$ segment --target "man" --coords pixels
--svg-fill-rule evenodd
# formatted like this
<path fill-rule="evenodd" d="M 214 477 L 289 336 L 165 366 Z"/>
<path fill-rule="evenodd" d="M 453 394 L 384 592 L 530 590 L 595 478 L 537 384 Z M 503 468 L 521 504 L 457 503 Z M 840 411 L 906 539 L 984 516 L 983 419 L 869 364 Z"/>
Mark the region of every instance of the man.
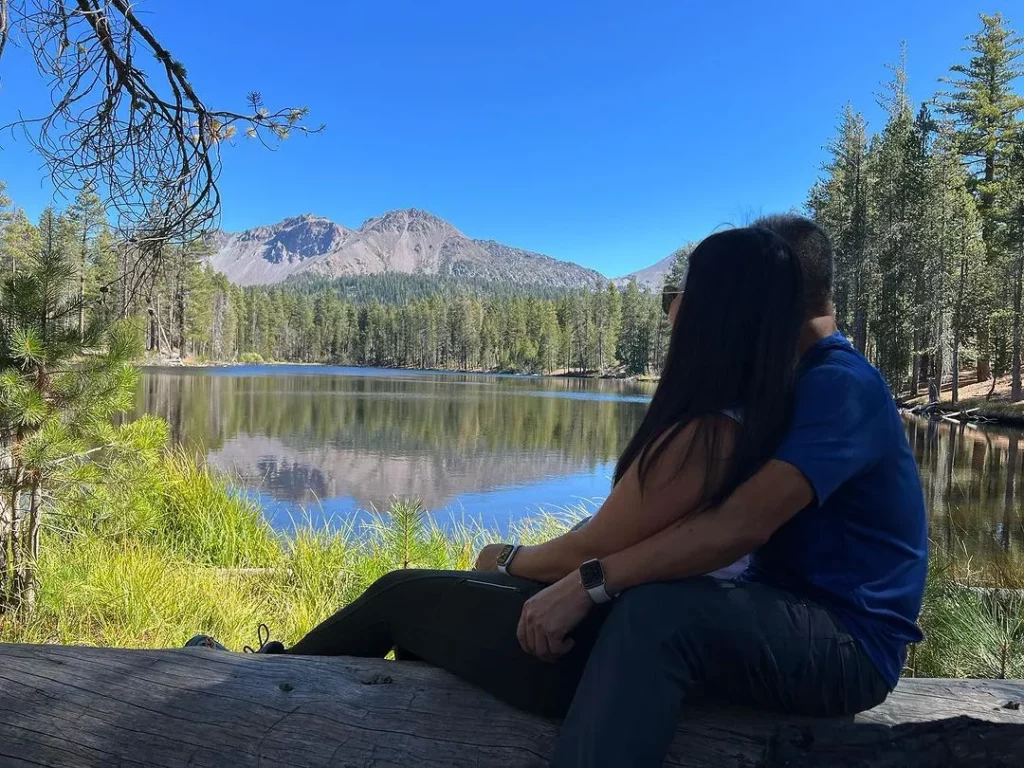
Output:
<path fill-rule="evenodd" d="M 553 760 L 554 766 L 656 766 L 662 763 L 684 704 L 710 699 L 803 714 L 835 715 L 860 711 L 879 704 L 898 682 L 908 644 L 922 639 L 916 624 L 926 577 L 927 523 L 917 470 L 890 392 L 878 372 L 838 334 L 831 305 L 833 254 L 826 234 L 812 222 L 795 215 L 765 217 L 754 224 L 774 231 L 792 246 L 802 265 L 807 303 L 793 421 L 775 457 L 715 510 L 679 522 L 626 550 L 607 557 L 585 574 L 573 573 L 532 597 L 523 608 L 518 635 L 525 650 L 540 655 L 568 647 L 569 632 L 592 611 L 595 583 L 615 597 L 596 641 L 562 729 Z M 726 565 L 753 551 L 750 569 L 735 583 L 695 577 Z"/>

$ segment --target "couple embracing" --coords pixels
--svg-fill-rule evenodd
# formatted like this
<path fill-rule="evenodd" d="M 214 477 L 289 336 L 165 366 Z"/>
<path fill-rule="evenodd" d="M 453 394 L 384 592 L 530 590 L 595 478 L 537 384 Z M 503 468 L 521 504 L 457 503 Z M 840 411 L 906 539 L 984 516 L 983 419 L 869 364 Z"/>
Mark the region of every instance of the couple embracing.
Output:
<path fill-rule="evenodd" d="M 799 714 L 830 716 L 859 712 L 881 703 L 898 682 L 908 645 L 922 639 L 917 624 L 927 568 L 927 524 L 918 474 L 893 399 L 880 374 L 838 333 L 832 310 L 833 251 L 827 236 L 814 222 L 783 214 L 707 237 L 691 254 L 684 285 L 666 297 L 673 328 L 664 370 L 644 420 L 620 456 L 610 495 L 589 522 L 541 545 L 491 544 L 482 549 L 474 572 L 402 571 L 389 574 L 290 648 L 271 642 L 263 651 L 307 655 L 383 656 L 391 651 L 443 667 L 516 706 L 564 721 L 552 762 L 553 766 L 661 766 L 684 706 L 718 701 Z"/>

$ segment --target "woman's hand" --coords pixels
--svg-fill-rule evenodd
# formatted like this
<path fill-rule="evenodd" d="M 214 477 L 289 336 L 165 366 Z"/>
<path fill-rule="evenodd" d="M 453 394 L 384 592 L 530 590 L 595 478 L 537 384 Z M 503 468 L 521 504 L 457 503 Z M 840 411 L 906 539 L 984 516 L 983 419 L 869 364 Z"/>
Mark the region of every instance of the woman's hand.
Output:
<path fill-rule="evenodd" d="M 498 570 L 497 565 L 497 557 L 506 545 L 503 543 L 497 543 L 493 544 L 488 544 L 483 547 L 477 557 L 473 570 L 487 572 L 495 572 Z"/>
<path fill-rule="evenodd" d="M 573 571 L 562 579 L 533 596 L 524 604 L 517 630 L 517 636 L 523 650 L 546 661 L 554 661 L 572 649 L 574 642 L 568 635 L 590 611 L 594 603 L 583 587 L 577 571 Z"/>

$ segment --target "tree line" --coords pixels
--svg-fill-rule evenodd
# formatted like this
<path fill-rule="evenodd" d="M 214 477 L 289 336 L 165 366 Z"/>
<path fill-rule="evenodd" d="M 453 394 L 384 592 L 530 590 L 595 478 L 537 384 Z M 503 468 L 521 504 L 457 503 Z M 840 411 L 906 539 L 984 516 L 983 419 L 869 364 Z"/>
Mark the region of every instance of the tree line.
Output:
<path fill-rule="evenodd" d="M 547 373 L 559 371 L 578 374 L 618 372 L 636 375 L 660 370 L 670 330 L 661 311 L 660 296 L 639 288 L 633 281 L 621 291 L 612 283 L 563 292 L 432 276 L 394 274 L 241 288 L 204 264 L 202 243 L 163 247 L 154 264 L 140 280 L 131 247 L 114 239 L 95 190 L 87 186 L 64 212 L 47 208 L 35 224 L 7 198 L 0 199 L 0 269 L 12 276 L 24 271 L 35 256 L 44 251 L 58 252 L 75 266 L 80 327 L 94 320 L 106 325 L 120 318 L 133 321 L 151 355 L 215 361 L 278 361 L 376 366 Z"/>
<path fill-rule="evenodd" d="M 1024 282 L 1024 146 L 1020 120 L 1024 99 L 1018 91 L 1023 41 L 998 14 L 980 16 L 981 29 L 967 38 L 964 62 L 953 65 L 934 98 L 915 105 L 908 94 L 905 48 L 879 101 L 886 118 L 880 132 L 871 133 L 862 114 L 849 105 L 844 110 L 821 177 L 810 192 L 807 208 L 831 235 L 836 246 L 836 311 L 840 327 L 881 370 L 895 392 L 915 395 L 927 387 L 933 395 L 947 381 L 956 402 L 962 377 L 980 383 L 1010 373 L 1013 399 L 1021 400 L 1021 305 Z"/>

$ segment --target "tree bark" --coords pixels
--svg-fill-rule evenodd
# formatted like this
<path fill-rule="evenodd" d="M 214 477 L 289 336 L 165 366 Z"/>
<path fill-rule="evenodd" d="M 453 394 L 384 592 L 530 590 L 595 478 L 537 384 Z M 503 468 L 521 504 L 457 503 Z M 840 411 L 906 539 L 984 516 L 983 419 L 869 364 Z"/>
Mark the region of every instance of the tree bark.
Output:
<path fill-rule="evenodd" d="M 1024 290 L 1024 251 L 1018 251 L 1014 266 L 1013 301 L 1013 313 L 1011 383 L 1011 401 L 1018 402 L 1023 398 L 1021 380 L 1021 316 L 1022 290 Z"/>
<path fill-rule="evenodd" d="M 80 259 L 79 272 L 78 309 L 78 324 L 79 340 L 84 342 L 85 334 L 85 291 L 86 269 L 86 239 L 84 234 Z"/>
<path fill-rule="evenodd" d="M 964 293 L 966 289 L 967 265 L 966 257 L 961 257 L 960 272 L 955 312 L 955 319 L 953 333 L 952 358 L 952 390 L 951 401 L 955 404 L 959 402 L 959 383 L 960 363 L 959 358 L 960 338 L 963 331 L 962 326 Z"/>
<path fill-rule="evenodd" d="M 987 150 L 985 157 L 985 168 L 984 172 L 985 186 L 980 196 L 979 205 L 982 221 L 982 233 L 986 256 L 986 267 L 991 270 L 995 262 L 996 236 L 996 230 L 993 218 L 994 195 L 991 188 L 995 177 L 996 154 L 994 150 Z M 987 381 L 991 375 L 989 348 L 989 334 L 988 319 L 985 318 L 978 330 L 977 345 L 978 349 L 977 370 L 977 382 Z"/>
<path fill-rule="evenodd" d="M 10 496 L 0 493 L 0 616 L 4 613 L 9 606 L 9 600 L 11 587 L 10 572 L 12 560 L 13 512 Z M 13 468 L 13 460 L 9 435 L 3 435 L 0 439 L 0 474 L 5 482 L 9 479 Z"/>
<path fill-rule="evenodd" d="M 41 480 L 37 472 L 32 478 L 29 495 L 29 506 L 27 518 L 27 526 L 24 532 L 26 538 L 22 554 L 24 560 L 23 579 L 19 586 L 20 592 L 18 602 L 21 612 L 30 612 L 35 608 L 37 589 L 37 567 L 39 556 L 39 549 L 42 509 Z"/>
<path fill-rule="evenodd" d="M 25 557 L 23 549 L 24 541 L 24 511 L 22 507 L 22 488 L 24 481 L 24 469 L 15 463 L 12 473 L 12 481 L 10 493 L 10 499 L 12 518 L 10 530 L 11 542 L 11 573 L 13 580 L 11 587 L 11 598 L 14 609 L 21 610 L 20 599 L 25 578 Z"/>
<path fill-rule="evenodd" d="M 912 367 L 909 391 L 910 398 L 918 396 L 921 374 L 922 358 L 922 354 L 915 351 L 912 358 Z M 916 350 L 916 341 L 915 348 Z"/>
<path fill-rule="evenodd" d="M 991 369 L 989 349 L 990 341 L 990 330 L 986 321 L 983 321 L 977 332 L 977 340 L 978 354 L 976 371 L 978 376 L 976 378 L 978 383 L 988 381 L 991 376 Z"/>

